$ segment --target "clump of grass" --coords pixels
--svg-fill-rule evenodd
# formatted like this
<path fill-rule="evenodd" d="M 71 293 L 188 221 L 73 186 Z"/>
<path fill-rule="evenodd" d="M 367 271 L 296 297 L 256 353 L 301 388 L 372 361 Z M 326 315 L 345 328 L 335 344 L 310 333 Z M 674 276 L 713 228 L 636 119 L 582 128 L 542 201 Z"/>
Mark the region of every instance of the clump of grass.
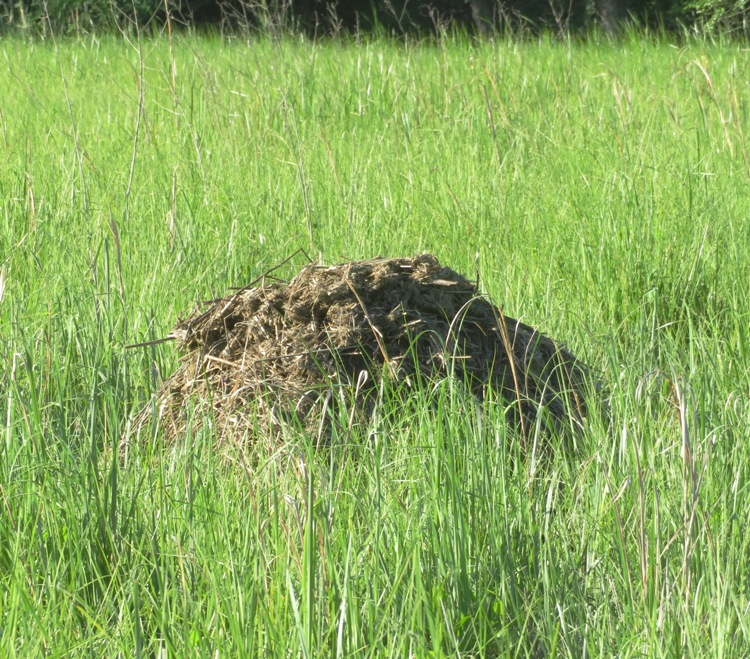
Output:
<path fill-rule="evenodd" d="M 319 435 L 329 426 L 340 397 L 354 394 L 358 414 L 372 414 L 374 395 L 384 378 L 412 386 L 414 379 L 452 376 L 464 381 L 472 393 L 481 399 L 493 388 L 507 401 L 507 414 L 518 423 L 524 442 L 537 428 L 549 433 L 569 433 L 580 426 L 586 412 L 584 388 L 589 383 L 585 366 L 563 347 L 522 322 L 506 316 L 478 293 L 477 286 L 427 253 L 413 258 L 355 260 L 335 267 L 309 263 L 289 282 L 280 282 L 268 271 L 229 296 L 206 302 L 156 344 L 175 339 L 184 353 L 180 367 L 164 383 L 156 399 L 148 402 L 123 438 L 123 449 L 149 419 L 162 425 L 166 436 L 174 442 L 183 434 L 187 411 L 192 405 L 214 412 L 217 440 L 244 434 L 244 428 L 262 426 L 271 434 L 280 420 L 293 415 L 312 431 L 318 425 Z M 156 345 L 148 341 L 128 348 Z M 245 409 L 254 401 L 250 414 Z"/>

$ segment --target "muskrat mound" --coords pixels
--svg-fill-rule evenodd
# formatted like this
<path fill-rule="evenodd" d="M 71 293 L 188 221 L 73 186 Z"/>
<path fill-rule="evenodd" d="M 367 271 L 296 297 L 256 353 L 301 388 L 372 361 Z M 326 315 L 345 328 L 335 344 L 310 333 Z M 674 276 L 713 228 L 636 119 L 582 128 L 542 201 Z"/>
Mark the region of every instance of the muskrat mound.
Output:
<path fill-rule="evenodd" d="M 304 428 L 322 428 L 321 413 L 330 415 L 330 402 L 349 399 L 364 414 L 372 413 L 373 393 L 384 378 L 410 384 L 422 379 L 459 378 L 482 400 L 490 388 L 505 399 L 509 417 L 525 433 L 539 422 L 545 431 L 564 432 L 580 423 L 585 413 L 583 397 L 587 370 L 568 350 L 535 329 L 509 317 L 479 294 L 476 285 L 426 253 L 415 258 L 373 259 L 330 267 L 309 263 L 288 283 L 264 277 L 257 286 L 241 289 L 178 323 L 171 335 L 184 353 L 179 368 L 163 385 L 154 402 L 141 410 L 132 427 L 139 428 L 156 413 L 168 437 L 175 439 L 184 434 L 190 411 L 212 413 L 219 439 L 229 433 L 238 438 L 252 428 L 276 426 L 294 416 Z M 206 415 L 192 414 L 193 427 Z"/>

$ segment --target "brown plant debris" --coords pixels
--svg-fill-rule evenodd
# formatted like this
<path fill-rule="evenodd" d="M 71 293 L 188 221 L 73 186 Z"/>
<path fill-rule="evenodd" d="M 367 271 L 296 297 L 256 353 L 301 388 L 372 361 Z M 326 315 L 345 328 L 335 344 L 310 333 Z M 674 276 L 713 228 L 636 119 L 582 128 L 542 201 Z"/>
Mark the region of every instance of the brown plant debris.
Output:
<path fill-rule="evenodd" d="M 587 371 L 569 351 L 535 329 L 509 317 L 478 293 L 476 285 L 426 253 L 414 258 L 374 259 L 330 267 L 309 263 L 287 284 L 264 277 L 254 288 L 246 287 L 227 297 L 211 301 L 206 311 L 198 311 L 177 324 L 172 334 L 184 354 L 178 369 L 164 384 L 156 399 L 139 413 L 132 427 L 138 429 L 155 414 L 171 440 L 184 434 L 189 410 L 213 412 L 218 436 L 242 436 L 243 431 L 257 427 L 268 428 L 294 416 L 307 428 L 323 428 L 321 418 L 347 391 L 356 408 L 366 414 L 372 411 L 373 393 L 383 378 L 412 385 L 421 375 L 432 380 L 452 375 L 468 383 L 473 393 L 482 400 L 489 386 L 505 399 L 509 416 L 525 435 L 534 429 L 540 407 L 547 410 L 539 420 L 546 431 L 566 431 L 584 418 L 583 392 Z M 203 415 L 192 414 L 194 425 Z"/>

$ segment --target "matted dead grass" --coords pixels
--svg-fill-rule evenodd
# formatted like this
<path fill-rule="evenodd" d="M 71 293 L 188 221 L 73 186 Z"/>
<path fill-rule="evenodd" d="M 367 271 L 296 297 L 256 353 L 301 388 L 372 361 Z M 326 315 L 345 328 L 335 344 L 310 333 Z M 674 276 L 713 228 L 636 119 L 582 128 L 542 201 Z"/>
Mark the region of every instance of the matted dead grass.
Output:
<path fill-rule="evenodd" d="M 194 425 L 209 412 L 214 418 L 218 438 L 248 436 L 247 430 L 259 427 L 270 431 L 291 418 L 310 429 L 324 427 L 333 417 L 331 405 L 346 397 L 363 416 L 371 413 L 376 387 L 385 379 L 408 385 L 449 377 L 460 378 L 482 400 L 490 387 L 507 401 L 508 416 L 525 436 L 539 421 L 546 432 L 567 432 L 585 417 L 584 390 L 588 380 L 586 368 L 567 349 L 535 329 L 509 317 L 477 292 L 477 286 L 427 253 L 413 258 L 374 259 L 329 266 L 310 263 L 287 283 L 266 276 L 224 298 L 207 303 L 177 325 L 169 338 L 176 340 L 183 354 L 179 368 L 163 385 L 155 401 L 145 407 L 134 420 L 129 437 L 156 415 L 169 442 L 184 436 L 190 409 Z"/>

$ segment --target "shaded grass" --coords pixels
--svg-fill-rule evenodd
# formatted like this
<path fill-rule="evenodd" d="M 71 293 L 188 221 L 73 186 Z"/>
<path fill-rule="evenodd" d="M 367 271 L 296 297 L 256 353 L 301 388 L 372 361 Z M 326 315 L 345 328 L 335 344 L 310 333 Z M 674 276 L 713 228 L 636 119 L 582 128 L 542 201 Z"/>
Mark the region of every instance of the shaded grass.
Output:
<path fill-rule="evenodd" d="M 0 199 L 0 260 L 6 272 L 0 305 L 0 391 L 4 418 L 0 459 L 0 640 L 3 656 L 198 654 L 348 656 L 741 655 L 748 653 L 747 488 L 750 369 L 748 363 L 748 65 L 741 46 L 697 42 L 680 49 L 631 36 L 617 43 L 564 44 L 549 42 L 401 47 L 386 43 L 307 43 L 178 38 L 171 56 L 167 41 L 126 42 L 114 39 L 0 44 Z M 330 261 L 428 251 L 470 277 L 478 268 L 483 287 L 511 314 L 548 332 L 594 364 L 609 385 L 610 421 L 590 423 L 573 453 L 555 446 L 545 464 L 508 438 L 500 409 L 480 409 L 449 382 L 400 406 L 387 396 L 380 416 L 316 453 L 312 439 L 291 428 L 278 445 L 254 436 L 243 454 L 219 455 L 209 430 L 192 431 L 172 450 L 148 437 L 120 464 L 110 457 L 128 418 L 176 366 L 167 346 L 124 352 L 122 345 L 164 336 L 182 312 L 247 281 L 300 246 Z"/>

